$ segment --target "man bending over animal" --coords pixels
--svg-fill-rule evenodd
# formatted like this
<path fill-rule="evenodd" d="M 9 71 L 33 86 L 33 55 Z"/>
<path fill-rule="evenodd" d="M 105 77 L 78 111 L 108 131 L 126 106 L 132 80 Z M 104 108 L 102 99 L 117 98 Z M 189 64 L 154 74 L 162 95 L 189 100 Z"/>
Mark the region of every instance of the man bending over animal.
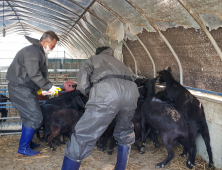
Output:
<path fill-rule="evenodd" d="M 135 139 L 134 129 L 132 121 L 135 110 L 137 107 L 137 101 L 139 94 L 137 86 L 134 82 L 135 78 L 132 72 L 121 62 L 112 56 L 114 53 L 112 49 L 107 47 L 101 47 L 96 50 L 96 54 L 87 60 L 83 65 L 77 75 L 77 81 L 78 83 L 77 88 L 82 94 L 87 95 L 89 94 L 89 99 L 86 105 L 86 110 L 85 112 L 76 125 L 75 130 L 76 133 L 72 134 L 71 141 L 67 143 L 65 150 L 65 156 L 63 162 L 62 170 L 78 170 L 80 166 L 81 161 L 90 154 L 95 146 L 97 141 L 115 117 L 117 122 L 115 128 L 113 135 L 118 142 L 118 151 L 117 162 L 115 168 L 117 170 L 125 170 L 130 150 L 130 146 L 134 143 Z"/>

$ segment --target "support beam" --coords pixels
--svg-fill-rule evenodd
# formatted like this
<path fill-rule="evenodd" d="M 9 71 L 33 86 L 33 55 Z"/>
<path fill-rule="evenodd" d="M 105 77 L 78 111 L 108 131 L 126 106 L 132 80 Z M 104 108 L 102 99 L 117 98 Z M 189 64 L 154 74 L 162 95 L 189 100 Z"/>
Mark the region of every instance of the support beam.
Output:
<path fill-rule="evenodd" d="M 214 39 L 210 33 L 204 25 L 200 18 L 197 15 L 194 11 L 183 2 L 183 0 L 177 0 L 187 11 L 194 19 L 203 30 L 211 42 L 218 54 L 221 60 L 222 60 L 222 53 L 219 47 Z"/>
<path fill-rule="evenodd" d="M 86 33 L 84 33 L 77 28 L 75 28 L 77 33 L 78 31 L 79 33 L 80 34 L 90 41 L 91 43 L 91 45 L 92 43 L 94 48 L 95 48 L 99 47 L 92 41 L 94 40 L 92 40 L 86 35 L 84 34 Z"/>
<path fill-rule="evenodd" d="M 153 66 L 154 78 L 156 77 L 156 69 L 154 61 L 151 55 L 146 47 L 137 35 L 136 37 L 137 39 L 143 47 L 144 49 L 147 53 L 151 61 Z"/>
<path fill-rule="evenodd" d="M 92 45 L 92 43 L 90 43 L 92 41 L 86 36 L 80 32 L 77 29 L 74 30 L 73 31 L 77 36 L 79 36 L 82 40 L 86 42 L 87 45 L 92 49 L 92 51 L 95 51 L 96 47 Z M 83 38 L 83 37 L 85 37 Z M 85 38 L 85 39 L 84 39 Z"/>
<path fill-rule="evenodd" d="M 67 37 L 67 36 L 74 27 L 79 21 L 81 19 L 82 19 L 83 16 L 92 5 L 94 4 L 95 0 L 93 0 L 90 4 L 85 10 L 79 17 L 78 19 L 71 28 L 69 32 L 65 35 L 63 36 Z M 104 38 L 105 38 L 105 37 L 104 36 Z"/>
<path fill-rule="evenodd" d="M 93 53 L 90 52 L 95 50 L 91 48 L 91 46 L 87 44 L 87 42 L 83 38 L 77 34 L 77 35 L 75 35 L 77 33 L 73 32 L 70 34 L 75 37 L 76 40 L 78 40 L 87 50 L 89 52 L 89 54 L 93 55 Z M 84 42 L 86 43 L 86 45 L 85 45 L 81 42 L 80 39 Z M 89 46 L 91 48 L 91 51 L 86 47 Z M 78 37 L 80 37 L 79 39 Z M 78 37 L 77 36 L 78 36 Z M 86 46 L 87 45 L 87 46 Z"/>
<path fill-rule="evenodd" d="M 23 29 L 25 34 L 26 34 L 26 32 L 22 24 L 21 23 L 19 18 L 16 12 L 9 2 L 7 1 L 6 1 L 11 8 L 13 12 L 14 12 L 17 17 L 20 24 Z"/>
<path fill-rule="evenodd" d="M 136 77 L 138 77 L 137 70 L 137 63 L 135 57 L 127 45 L 125 41 L 122 41 L 125 46 L 131 55 L 134 60 L 135 66 L 135 73 Z"/>
<path fill-rule="evenodd" d="M 180 84 L 183 85 L 183 71 L 181 63 L 177 55 L 172 47 L 168 41 L 165 37 L 160 31 L 151 21 L 144 13 L 140 11 L 141 10 L 137 8 L 139 7 L 137 7 L 130 2 L 128 1 L 130 0 L 124 0 L 127 2 L 136 10 L 146 19 L 149 24 L 153 27 L 163 40 L 166 44 L 172 53 L 177 62 L 179 66 L 180 76 Z"/>
<path fill-rule="evenodd" d="M 97 19 L 105 25 L 107 25 L 107 23 L 95 15 L 88 9 L 87 12 L 88 12 Z M 84 7 L 80 5 L 76 2 L 73 0 L 68 0 L 71 2 L 83 9 L 86 10 L 86 8 L 84 8 Z"/>

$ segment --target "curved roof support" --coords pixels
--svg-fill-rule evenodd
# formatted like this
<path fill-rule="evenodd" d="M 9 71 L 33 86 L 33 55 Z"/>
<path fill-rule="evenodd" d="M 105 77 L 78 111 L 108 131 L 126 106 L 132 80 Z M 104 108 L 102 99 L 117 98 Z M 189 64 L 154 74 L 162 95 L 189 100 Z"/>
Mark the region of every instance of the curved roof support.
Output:
<path fill-rule="evenodd" d="M 90 9 L 87 9 L 77 3 L 73 0 L 68 0 L 71 2 L 83 9 L 86 10 L 88 11 L 86 12 L 88 12 L 93 16 L 96 18 L 105 25 L 107 25 L 107 23 L 106 22 L 102 20 L 91 12 L 91 11 L 88 10 Z"/>
<path fill-rule="evenodd" d="M 125 41 L 122 41 L 126 48 L 127 48 L 133 59 L 135 64 L 135 72 L 136 78 L 138 76 L 137 71 L 137 63 L 135 58 L 133 54 L 127 45 Z"/>
<path fill-rule="evenodd" d="M 82 46 L 71 37 L 70 36 L 67 38 L 70 38 L 72 42 L 73 40 L 83 51 L 86 55 L 88 58 L 88 54 Z M 78 50 L 78 47 L 77 48 Z"/>
<path fill-rule="evenodd" d="M 83 34 L 80 32 L 75 28 L 76 30 L 73 30 L 74 33 L 77 34 L 79 37 L 81 37 L 82 40 L 86 42 L 88 45 L 92 49 L 92 51 L 95 51 L 95 49 L 96 47 L 92 45 L 91 40 Z M 82 38 L 83 36 L 84 38 Z M 84 39 L 84 38 L 86 38 Z"/>
<path fill-rule="evenodd" d="M 91 39 L 82 33 L 79 29 L 75 27 L 76 32 L 80 32 L 77 34 L 80 34 L 90 41 L 93 47 L 96 48 L 98 47 Z"/>
<path fill-rule="evenodd" d="M 47 0 L 47 1 L 60 7 L 70 12 L 79 17 L 77 21 L 75 21 L 71 19 L 66 16 L 67 18 L 75 22 L 74 24 L 67 33 L 66 35 L 63 35 L 62 35 L 60 39 L 61 39 L 61 42 L 65 37 L 66 36 L 66 38 L 68 34 L 73 28 L 78 22 L 81 18 L 82 19 L 95 29 L 97 30 L 97 32 L 101 34 L 105 39 L 106 40 L 108 39 L 94 26 L 86 20 L 83 18 L 83 16 L 93 4 L 94 4 L 95 0 L 92 1 L 90 5 L 86 8 L 84 8 L 85 10 L 80 16 L 72 11 L 71 11 L 68 9 L 50 0 Z M 36 6 L 37 6 L 39 5 L 33 2 L 32 4 Z M 28 2 L 23 2 L 28 4 L 30 3 Z M 46 8 L 46 9 L 51 10 L 51 9 Z M 30 8 L 26 8 L 24 9 L 28 9 Z M 58 13 L 61 14 L 62 16 L 62 13 Z M 18 5 L 17 5 L 18 7 L 20 6 Z M 45 8 L 44 6 L 43 8 Z"/>
<path fill-rule="evenodd" d="M 98 0 L 96 0 L 97 2 L 98 3 L 105 8 L 110 12 L 117 18 L 118 18 L 120 22 L 122 22 L 125 26 L 126 23 L 118 14 L 104 4 Z M 125 42 L 126 41 L 122 41 L 123 43 L 126 47 L 130 53 L 134 60 L 135 66 L 135 72 L 136 76 L 138 76 L 137 73 L 137 64 L 136 59 L 131 51 Z M 122 56 L 122 63 L 123 61 L 123 54 Z"/>
<path fill-rule="evenodd" d="M 18 11 L 17 9 L 17 12 L 22 13 L 24 14 L 22 15 L 21 14 L 18 16 L 29 17 L 31 16 L 24 15 L 25 14 L 31 14 L 41 17 L 47 18 L 49 20 L 53 20 L 51 21 L 59 24 L 65 27 L 66 29 L 67 27 L 67 25 L 62 24 L 65 23 L 69 25 L 69 26 L 73 26 L 71 24 L 67 22 L 62 20 L 55 17 L 55 19 L 51 18 L 52 17 L 48 17 L 44 15 L 43 15 L 33 12 L 31 12 L 29 10 L 25 9 L 28 11 L 30 12 L 28 12 L 22 11 Z M 61 21 L 61 22 L 56 21 L 58 20 Z M 62 21 L 64 23 L 61 23 Z"/>
<path fill-rule="evenodd" d="M 156 69 L 154 61 L 151 55 L 146 47 L 143 43 L 139 38 L 140 37 L 136 36 L 137 39 L 143 47 L 147 53 L 152 63 L 153 67 L 154 75 L 154 79 L 156 76 Z"/>
<path fill-rule="evenodd" d="M 172 53 L 177 62 L 179 66 L 180 76 L 180 84 L 183 85 L 183 71 L 181 63 L 177 55 L 172 47 L 168 41 L 165 37 L 156 26 L 152 23 L 150 19 L 146 16 L 134 5 L 130 2 L 128 1 L 130 0 L 124 0 L 127 2 L 136 10 L 143 16 L 156 31 L 157 32 L 158 32 L 160 36 L 164 41 Z"/>
<path fill-rule="evenodd" d="M 79 40 L 78 43 L 79 41 L 78 45 L 82 44 L 81 45 L 81 47 L 85 47 L 84 48 L 87 52 L 87 56 L 91 57 L 89 56 L 93 55 L 91 53 L 85 45 Z M 70 34 L 72 35 L 68 37 L 72 38 L 72 40 L 75 40 L 76 43 L 78 39 L 73 33 Z M 74 37 L 71 37 L 72 36 Z M 75 38 L 76 39 L 74 39 L 74 38 Z M 89 55 L 88 56 L 88 54 L 89 54 Z"/>
<path fill-rule="evenodd" d="M 115 12 L 104 4 L 100 1 L 98 0 L 96 0 L 96 2 L 103 6 L 105 8 L 109 11 L 115 16 L 125 25 L 125 21 Z"/>
<path fill-rule="evenodd" d="M 88 42 L 86 41 L 81 36 L 79 36 L 79 34 L 73 31 L 72 34 L 75 38 L 78 39 L 78 37 L 81 39 L 81 40 L 87 44 L 87 46 L 89 46 L 91 50 L 88 50 L 88 48 L 84 45 L 84 47 L 87 49 L 88 52 L 92 55 L 94 55 L 91 53 L 91 50 L 94 51 L 94 49 L 88 44 Z M 77 36 L 75 34 L 77 34 Z M 78 37 L 77 37 L 78 36 Z"/>
<path fill-rule="evenodd" d="M 94 4 L 95 0 L 93 0 L 90 4 L 85 10 L 79 17 L 78 19 L 74 24 L 66 35 L 63 36 L 66 37 L 64 36 L 68 37 L 66 36 L 71 32 L 69 31 L 73 31 L 72 30 L 77 23 L 78 23 L 80 19 L 84 19 L 82 18 L 83 16 L 92 5 Z M 86 22 L 87 22 L 87 21 L 86 20 Z M 90 23 L 89 22 L 89 24 L 90 24 Z M 96 29 L 96 28 L 95 27 L 95 29 Z M 97 31 L 98 31 L 98 30 L 97 29 Z M 104 36 L 104 38 L 105 38 L 105 37 Z"/>
<path fill-rule="evenodd" d="M 203 30 L 211 42 L 218 54 L 221 60 L 222 60 L 222 53 L 216 42 L 210 33 L 204 25 L 201 20 L 195 13 L 195 12 L 186 5 L 183 1 L 184 0 L 177 0 L 187 11 L 194 19 Z"/>
<path fill-rule="evenodd" d="M 64 44 L 65 47 L 70 51 L 73 56 L 75 56 L 75 52 L 74 52 L 72 47 L 71 47 L 70 43 L 68 43 L 65 41 L 59 43 Z M 72 56 L 72 58 L 73 58 L 73 57 Z"/>
<path fill-rule="evenodd" d="M 50 13 L 46 13 L 46 14 L 58 17 L 59 16 L 55 15 L 56 14 L 60 15 L 74 22 L 75 22 L 75 21 L 62 13 L 58 11 L 56 11 L 52 9 L 50 9 L 46 7 L 42 6 L 41 8 L 47 9 L 49 11 L 54 13 L 54 14 Z M 14 0 L 13 3 L 16 4 L 12 6 L 15 7 L 17 7 L 25 9 L 30 11 L 31 10 L 35 10 L 35 11 L 37 10 L 30 7 L 25 7 L 20 5 L 22 4 L 18 5 Z M 34 6 L 38 6 L 38 4 L 36 4 L 32 3 L 33 7 Z M 27 2 L 21 2 L 27 4 L 32 4 L 28 2 Z"/>
<path fill-rule="evenodd" d="M 21 26 L 23 29 L 26 35 L 26 32 L 21 22 L 20 21 L 20 20 L 17 14 L 14 9 L 8 1 L 6 1 L 11 8 L 14 12 L 17 17 L 19 22 L 21 25 Z M 4 4 L 4 1 L 3 2 Z"/>
<path fill-rule="evenodd" d="M 77 25 L 83 29 L 85 30 L 83 31 L 85 31 L 89 34 L 91 34 L 97 41 L 97 38 L 90 32 L 84 27 L 81 25 L 77 23 Z M 98 40 L 97 42 L 100 44 Z M 95 45 L 97 46 L 96 43 Z"/>

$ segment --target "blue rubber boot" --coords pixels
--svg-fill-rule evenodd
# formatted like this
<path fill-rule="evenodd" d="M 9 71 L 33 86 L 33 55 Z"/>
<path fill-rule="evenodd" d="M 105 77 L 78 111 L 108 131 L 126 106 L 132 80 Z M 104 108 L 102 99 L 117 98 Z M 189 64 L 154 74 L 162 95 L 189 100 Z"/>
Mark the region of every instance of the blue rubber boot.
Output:
<path fill-rule="evenodd" d="M 39 152 L 34 150 L 29 147 L 34 135 L 35 131 L 35 129 L 28 127 L 26 127 L 26 126 L 22 124 L 22 134 L 20 140 L 18 152 L 17 151 L 18 155 L 32 156 L 37 155 L 41 152 Z"/>
<path fill-rule="evenodd" d="M 130 149 L 131 147 L 127 145 L 118 145 L 118 148 L 117 161 L 115 168 L 115 170 L 125 170 L 127 166 L 128 159 L 130 151 Z"/>
<path fill-rule="evenodd" d="M 36 148 L 40 146 L 40 144 L 37 144 L 31 141 L 30 146 L 31 150 L 32 149 Z"/>
<path fill-rule="evenodd" d="M 62 168 L 61 170 L 79 170 L 80 165 L 81 163 L 81 161 L 77 162 L 78 161 L 74 161 L 70 159 L 66 156 L 64 156 L 64 158 Z"/>

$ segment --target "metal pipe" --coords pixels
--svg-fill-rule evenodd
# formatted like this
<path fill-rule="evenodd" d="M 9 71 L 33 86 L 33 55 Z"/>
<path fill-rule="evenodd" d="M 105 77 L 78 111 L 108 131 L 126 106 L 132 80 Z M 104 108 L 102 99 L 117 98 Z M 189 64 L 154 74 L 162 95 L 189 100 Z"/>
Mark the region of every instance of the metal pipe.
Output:
<path fill-rule="evenodd" d="M 23 133 L 21 132 L 11 132 L 9 133 L 0 133 L 0 136 L 7 135 L 19 135 Z"/>
<path fill-rule="evenodd" d="M 168 41 L 165 37 L 156 26 L 152 23 L 150 19 L 145 15 L 134 5 L 130 2 L 128 1 L 130 0 L 124 0 L 127 2 L 136 10 L 144 17 L 147 21 L 156 31 L 164 41 L 172 53 L 177 62 L 179 66 L 180 76 L 180 84 L 183 85 L 183 72 L 181 63 L 177 55 Z"/>
<path fill-rule="evenodd" d="M 4 117 L 0 118 L 0 120 L 8 119 L 6 120 L 13 119 L 21 119 L 21 117 Z"/>
<path fill-rule="evenodd" d="M 133 58 L 134 59 L 135 67 L 135 72 L 136 78 L 138 76 L 137 71 L 137 63 L 135 58 L 133 54 L 125 42 L 126 41 L 122 41 L 123 43 L 126 47 Z"/>
<path fill-rule="evenodd" d="M 195 12 L 186 5 L 183 1 L 184 0 L 178 0 L 178 1 L 187 11 L 194 19 L 203 30 L 211 42 L 218 54 L 221 60 L 222 60 L 222 53 L 216 42 L 210 33 L 201 21 L 199 17 L 195 14 Z"/>
<path fill-rule="evenodd" d="M 159 33 L 160 37 L 164 40 L 166 44 L 172 53 L 177 62 L 179 66 L 180 76 L 180 84 L 183 85 L 183 71 L 181 63 L 177 55 L 168 41 L 163 34 L 159 31 Z"/>
<path fill-rule="evenodd" d="M 78 40 L 79 44 L 80 44 L 85 48 L 89 55 L 89 58 L 92 54 L 91 50 L 90 50 L 87 48 L 88 44 L 86 44 L 88 43 L 84 44 L 84 39 L 82 43 L 82 40 L 81 42 L 79 38 L 75 36 L 73 31 L 69 33 L 71 34 L 68 36 L 72 36 L 72 39 L 76 40 L 76 43 Z M 81 37 L 81 39 L 82 39 L 82 38 Z M 87 46 L 86 47 L 86 45 L 87 45 Z M 91 48 L 91 47 L 90 46 L 90 48 Z"/>
<path fill-rule="evenodd" d="M 0 131 L 9 131 L 18 130 L 22 130 L 22 121 L 14 121 L 10 122 L 1 122 L 0 125 Z"/>
<path fill-rule="evenodd" d="M 136 37 L 137 39 L 143 47 L 147 53 L 153 65 L 154 77 L 155 79 L 156 75 L 156 70 L 154 61 L 151 55 L 146 47 L 137 35 Z"/>
<path fill-rule="evenodd" d="M 85 45 L 82 43 L 83 44 L 85 48 L 87 48 L 87 51 L 92 55 L 93 55 L 95 50 L 92 48 L 89 42 L 82 38 L 83 37 L 79 35 L 78 32 L 77 32 L 73 30 L 72 29 L 72 33 L 69 34 L 73 35 L 76 39 L 80 39 L 84 42 L 85 42 L 86 45 Z M 91 49 L 90 51 L 87 47 L 87 46 Z"/>

